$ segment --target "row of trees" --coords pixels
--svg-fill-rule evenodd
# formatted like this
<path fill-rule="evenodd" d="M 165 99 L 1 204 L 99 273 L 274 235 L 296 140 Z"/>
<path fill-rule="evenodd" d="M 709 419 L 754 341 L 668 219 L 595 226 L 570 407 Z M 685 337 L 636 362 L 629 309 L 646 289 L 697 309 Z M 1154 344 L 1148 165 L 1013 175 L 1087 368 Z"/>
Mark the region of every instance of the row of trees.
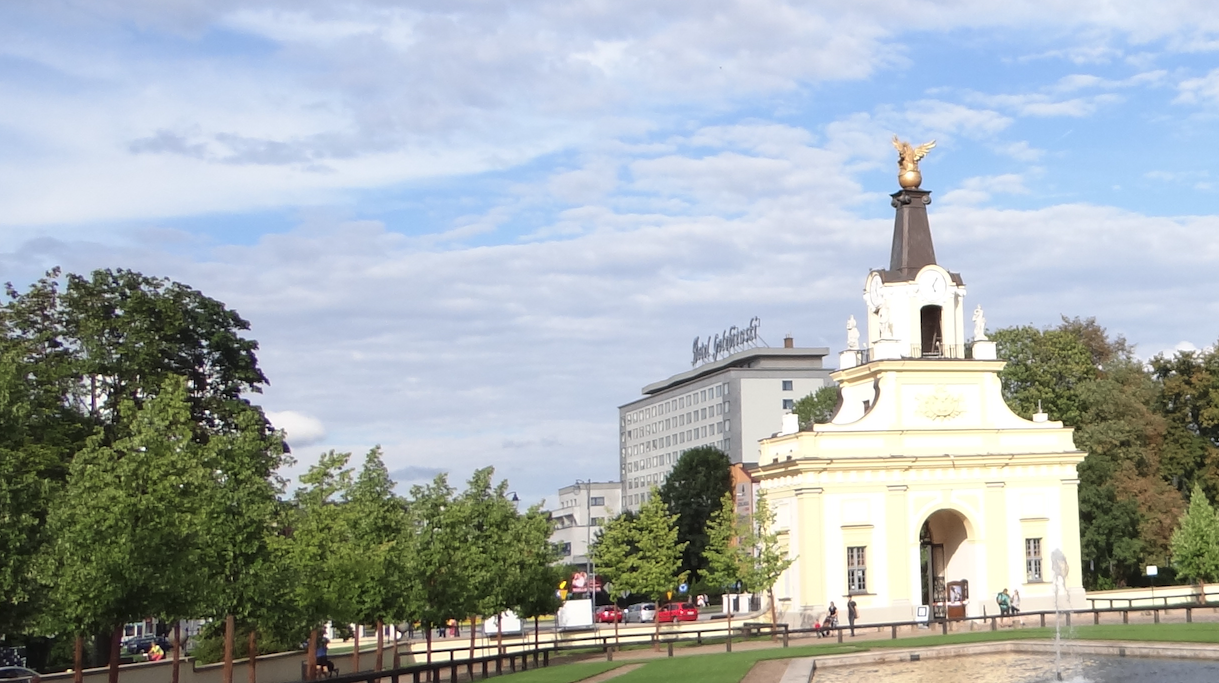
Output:
<path fill-rule="evenodd" d="M 55 271 L 23 293 L 7 287 L 8 300 L 0 309 L 0 626 L 8 641 L 41 642 L 36 633 L 75 636 L 75 670 L 81 671 L 88 637 L 93 639 L 94 664 L 109 663 L 115 681 L 123 624 L 154 616 L 168 622 L 201 617 L 223 629 L 225 676 L 230 681 L 239 632 L 245 652 L 257 652 L 259 643 L 290 647 L 308 637 L 312 656 L 317 627 L 326 622 L 371 624 L 419 622 L 427 626 L 515 609 L 525 617 L 552 612 L 557 607 L 549 520 L 538 507 L 519 513 L 489 469 L 477 471 L 460 493 L 442 477 L 397 496 L 378 449 L 371 450 L 359 471 L 348 467 L 350 454 L 326 452 L 290 495 L 276 471 L 292 462 L 281 436 L 246 398 L 267 383 L 255 359 L 257 343 L 242 336 L 249 324 L 222 304 L 184 285 L 127 271 L 97 271 L 87 278 Z"/>
<path fill-rule="evenodd" d="M 655 488 L 636 514 L 624 513 L 609 521 L 590 549 L 599 572 L 611 585 L 614 592 L 641 595 L 658 602 L 670 597 L 691 576 L 684 557 L 690 542 L 679 540 L 680 515 L 670 513 L 670 506 Z M 776 619 L 772 589 L 778 578 L 794 561 L 779 544 L 778 535 L 772 530 L 774 519 L 764 496 L 759 497 L 752 515 L 738 515 L 732 495 L 726 491 L 706 520 L 705 539 L 701 552 L 703 580 L 726 591 L 767 592 L 770 599 L 772 624 Z"/>

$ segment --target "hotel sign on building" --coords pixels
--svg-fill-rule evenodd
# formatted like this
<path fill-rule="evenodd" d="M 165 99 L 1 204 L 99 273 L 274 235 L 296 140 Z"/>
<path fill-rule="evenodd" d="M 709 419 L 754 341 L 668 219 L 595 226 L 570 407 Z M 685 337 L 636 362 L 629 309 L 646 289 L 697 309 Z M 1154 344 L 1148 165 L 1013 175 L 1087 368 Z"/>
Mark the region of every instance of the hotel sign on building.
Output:
<path fill-rule="evenodd" d="M 784 415 L 790 412 L 796 401 L 828 384 L 831 370 L 822 367 L 829 348 L 796 348 L 793 339 L 787 338 L 782 348 L 757 347 L 733 350 L 757 340 L 759 321 L 756 317 L 746 329 L 730 328 L 726 333 L 708 339 L 707 353 L 719 357 L 687 371 L 642 388 L 643 397 L 620 407 L 620 468 L 624 510 L 638 510 L 653 488 L 662 485 L 683 451 L 702 446 L 713 446 L 726 452 L 733 463 L 757 463 L 759 440 L 781 431 Z"/>

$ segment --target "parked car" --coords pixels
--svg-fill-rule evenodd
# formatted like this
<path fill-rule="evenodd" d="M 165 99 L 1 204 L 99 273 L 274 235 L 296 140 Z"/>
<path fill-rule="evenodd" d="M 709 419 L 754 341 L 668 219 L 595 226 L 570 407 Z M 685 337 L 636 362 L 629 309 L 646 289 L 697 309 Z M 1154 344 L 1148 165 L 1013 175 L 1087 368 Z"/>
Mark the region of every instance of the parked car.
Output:
<path fill-rule="evenodd" d="M 130 655 L 143 654 L 147 654 L 153 643 L 156 642 L 166 654 L 172 650 L 172 645 L 167 638 L 160 636 L 144 635 L 127 640 L 124 644 L 125 651 Z"/>
<path fill-rule="evenodd" d="M 656 618 L 656 603 L 638 603 L 628 607 L 625 613 L 624 622 L 629 623 L 637 623 L 654 622 Z"/>
<path fill-rule="evenodd" d="M 28 668 L 17 666 L 5 666 L 0 668 L 0 681 L 7 683 L 39 683 L 40 677 L 38 673 Z"/>
<path fill-rule="evenodd" d="M 690 603 L 669 603 L 660 609 L 656 614 L 656 619 L 663 623 L 683 621 L 697 621 L 698 615 L 698 610 L 696 606 Z"/>
<path fill-rule="evenodd" d="M 595 621 L 598 623 L 614 623 L 623 621 L 624 613 L 622 609 L 614 605 L 607 605 L 599 607 L 595 615 Z"/>

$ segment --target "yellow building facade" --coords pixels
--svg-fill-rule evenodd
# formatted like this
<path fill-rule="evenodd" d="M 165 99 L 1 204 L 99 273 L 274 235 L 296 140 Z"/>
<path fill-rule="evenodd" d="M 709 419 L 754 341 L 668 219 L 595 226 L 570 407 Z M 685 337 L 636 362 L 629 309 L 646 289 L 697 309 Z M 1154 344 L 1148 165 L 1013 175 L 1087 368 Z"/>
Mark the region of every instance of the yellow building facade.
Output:
<path fill-rule="evenodd" d="M 774 588 L 779 608 L 790 624 L 811 625 L 834 601 L 840 609 L 855 599 L 862 623 L 997 614 L 996 593 L 1019 591 L 1023 610 L 1053 609 L 1056 587 L 1061 604 L 1083 605 L 1080 565 L 1077 466 L 1086 454 L 1075 449 L 1071 430 L 1039 413 L 1031 422 L 1014 414 L 1003 401 L 994 344 L 986 338 L 982 310 L 974 311 L 973 342 L 966 345 L 964 284 L 960 276 L 936 264 L 926 212 L 931 193 L 913 187 L 892 195 L 897 215 L 889 269 L 869 272 L 864 289 L 868 326 L 867 346 L 861 349 L 853 318 L 848 324 L 848 347 L 833 378 L 839 385 L 840 401 L 831 422 L 798 432 L 790 419 L 781 434 L 763 441 L 756 479 L 775 512 L 776 529 L 794 562 Z"/>

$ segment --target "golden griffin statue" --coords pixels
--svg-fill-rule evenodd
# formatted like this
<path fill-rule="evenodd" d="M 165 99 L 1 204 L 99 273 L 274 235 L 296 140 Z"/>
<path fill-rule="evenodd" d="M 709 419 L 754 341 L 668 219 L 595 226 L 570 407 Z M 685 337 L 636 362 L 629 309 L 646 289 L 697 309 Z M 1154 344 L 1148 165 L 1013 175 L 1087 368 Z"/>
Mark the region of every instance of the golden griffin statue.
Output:
<path fill-rule="evenodd" d="M 920 186 L 922 177 L 918 167 L 918 162 L 926 156 L 929 150 L 935 147 L 935 140 L 915 147 L 911 146 L 908 142 L 902 141 L 894 134 L 892 145 L 899 151 L 898 167 L 899 171 L 898 179 L 900 186 L 904 189 L 916 189 Z"/>

